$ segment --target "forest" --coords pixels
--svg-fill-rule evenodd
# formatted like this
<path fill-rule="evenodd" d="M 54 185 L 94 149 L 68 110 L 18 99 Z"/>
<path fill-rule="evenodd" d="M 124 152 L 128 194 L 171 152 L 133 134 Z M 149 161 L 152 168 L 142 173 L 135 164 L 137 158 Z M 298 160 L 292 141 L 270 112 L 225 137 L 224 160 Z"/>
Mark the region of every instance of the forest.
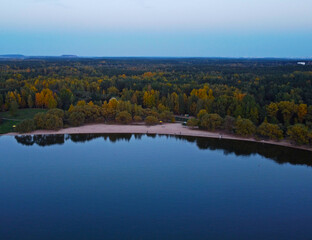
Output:
<path fill-rule="evenodd" d="M 312 145 L 312 62 L 307 61 L 305 65 L 297 64 L 298 60 L 286 59 L 249 59 L 195 58 L 57 58 L 0 59 L 0 126 L 18 117 L 19 112 L 31 110 L 36 114 L 17 123 L 14 131 L 27 132 L 37 129 L 58 129 L 70 126 L 78 126 L 88 123 L 113 123 L 126 124 L 145 121 L 146 124 L 157 124 L 161 121 L 166 122 L 173 122 L 178 115 L 188 115 L 193 117 L 187 122 L 188 126 L 210 131 L 221 131 L 242 136 L 276 140 L 287 139 L 297 144 Z"/>

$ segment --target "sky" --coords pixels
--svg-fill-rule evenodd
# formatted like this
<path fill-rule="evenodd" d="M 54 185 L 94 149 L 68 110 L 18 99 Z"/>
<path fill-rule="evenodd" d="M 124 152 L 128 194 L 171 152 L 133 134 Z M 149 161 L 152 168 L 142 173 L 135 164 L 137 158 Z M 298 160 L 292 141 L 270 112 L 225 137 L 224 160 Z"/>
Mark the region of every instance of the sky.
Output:
<path fill-rule="evenodd" d="M 111 1 L 100 0 L 0 0 L 0 54 L 51 55 L 73 54 L 81 56 L 139 56 L 172 57 L 294 57 L 312 58 L 312 0 L 293 1 L 289 0 L 115 0 Z"/>

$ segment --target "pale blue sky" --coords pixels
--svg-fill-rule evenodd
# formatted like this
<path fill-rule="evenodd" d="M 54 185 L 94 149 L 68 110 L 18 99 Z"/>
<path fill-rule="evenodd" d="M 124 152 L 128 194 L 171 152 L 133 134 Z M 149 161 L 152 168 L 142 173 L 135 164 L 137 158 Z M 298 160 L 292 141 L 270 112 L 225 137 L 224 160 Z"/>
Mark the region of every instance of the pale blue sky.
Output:
<path fill-rule="evenodd" d="M 121 0 L 108 1 L 104 0 L 0 0 L 0 54 L 17 53 L 28 55 L 47 55 L 76 54 L 82 56 L 189 56 L 212 57 L 312 57 L 312 0 L 293 1 L 285 0 Z"/>

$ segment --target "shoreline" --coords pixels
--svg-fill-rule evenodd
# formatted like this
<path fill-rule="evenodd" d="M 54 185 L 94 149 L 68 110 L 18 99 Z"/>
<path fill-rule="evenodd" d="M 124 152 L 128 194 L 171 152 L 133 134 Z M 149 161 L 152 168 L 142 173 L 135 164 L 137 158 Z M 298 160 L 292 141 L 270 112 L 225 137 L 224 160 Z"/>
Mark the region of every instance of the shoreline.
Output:
<path fill-rule="evenodd" d="M 149 126 L 141 124 L 126 125 L 108 124 L 100 124 L 90 124 L 77 127 L 64 128 L 56 131 L 52 130 L 37 130 L 33 132 L 20 134 L 14 132 L 0 135 L 1 136 L 33 135 L 65 134 L 101 134 L 118 133 L 141 134 L 148 134 L 171 135 L 186 136 L 201 137 L 233 140 L 254 142 L 266 144 L 276 145 L 310 151 L 312 152 L 312 148 L 305 146 L 300 146 L 294 145 L 287 141 L 283 140 L 279 141 L 269 140 L 257 140 L 253 138 L 246 138 L 229 134 L 226 134 L 222 132 L 210 132 L 197 129 L 192 129 L 188 127 L 184 126 L 180 123 L 165 123 L 161 125 L 157 125 Z"/>

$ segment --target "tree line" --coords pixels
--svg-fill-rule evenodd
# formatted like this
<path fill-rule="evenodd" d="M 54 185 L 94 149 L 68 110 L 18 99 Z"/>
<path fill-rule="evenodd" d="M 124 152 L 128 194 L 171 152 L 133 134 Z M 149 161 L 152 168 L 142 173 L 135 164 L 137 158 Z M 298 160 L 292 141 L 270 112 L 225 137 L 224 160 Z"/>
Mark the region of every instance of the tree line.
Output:
<path fill-rule="evenodd" d="M 91 122 L 111 122 L 128 123 L 134 121 L 142 121 L 147 119 L 155 123 L 162 121 L 172 121 L 173 114 L 180 115 L 188 114 L 196 118 L 187 124 L 209 130 L 224 128 L 231 122 L 235 122 L 231 132 L 242 135 L 255 135 L 277 139 L 288 137 L 300 144 L 308 144 L 312 125 L 312 67 L 309 65 L 303 68 L 290 61 L 229 60 L 185 59 L 156 59 L 152 60 L 136 59 L 88 59 L 86 60 L 60 61 L 30 61 L 4 62 L 0 63 L 0 105 L 2 111 L 11 111 L 13 115 L 17 108 L 47 108 L 55 112 L 55 108 L 62 109 L 64 116 L 60 116 L 56 119 L 55 114 L 45 113 L 45 123 L 56 122 L 55 126 L 60 127 L 68 125 L 76 126 Z M 239 130 L 240 125 L 244 126 L 250 130 Z M 45 126 L 39 124 L 36 128 Z"/>

